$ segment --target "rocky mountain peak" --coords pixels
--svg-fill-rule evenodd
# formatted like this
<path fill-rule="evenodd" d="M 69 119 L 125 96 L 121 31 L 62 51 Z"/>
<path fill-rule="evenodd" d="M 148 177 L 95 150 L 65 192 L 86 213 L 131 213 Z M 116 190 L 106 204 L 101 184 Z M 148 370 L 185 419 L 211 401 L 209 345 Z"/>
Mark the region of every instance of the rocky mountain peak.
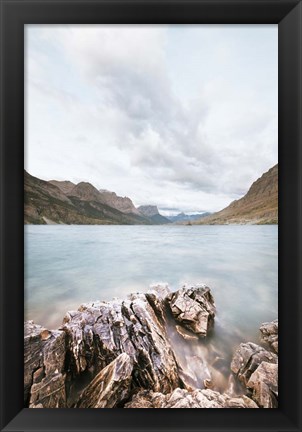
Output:
<path fill-rule="evenodd" d="M 151 217 L 159 214 L 159 212 L 157 206 L 153 205 L 143 205 L 138 207 L 138 211 L 143 215 L 147 217 Z"/>
<path fill-rule="evenodd" d="M 98 190 L 91 184 L 88 182 L 80 182 L 73 188 L 69 194 L 70 196 L 74 196 L 81 199 L 81 200 L 88 201 L 100 201 L 100 194 Z"/>
<path fill-rule="evenodd" d="M 139 212 L 134 205 L 131 199 L 127 197 L 123 197 L 119 196 L 114 192 L 108 191 L 109 190 L 100 189 L 99 191 L 103 203 L 109 205 L 109 206 L 117 209 L 122 212 L 127 214 L 131 213 L 136 214 L 140 214 Z"/>

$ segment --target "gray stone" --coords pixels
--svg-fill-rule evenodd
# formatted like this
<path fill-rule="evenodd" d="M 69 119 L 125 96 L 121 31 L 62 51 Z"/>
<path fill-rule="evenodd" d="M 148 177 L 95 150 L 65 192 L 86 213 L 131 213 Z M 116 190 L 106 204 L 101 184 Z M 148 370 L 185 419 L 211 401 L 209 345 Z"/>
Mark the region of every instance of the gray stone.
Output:
<path fill-rule="evenodd" d="M 66 375 L 64 371 L 65 361 L 65 333 L 61 331 L 50 331 L 41 326 L 34 324 L 32 320 L 24 323 L 24 397 L 25 405 L 31 407 L 42 407 L 46 408 L 59 407 L 66 407 L 66 400 L 65 381 Z"/>
<path fill-rule="evenodd" d="M 76 313 L 69 314 L 65 317 L 62 329 L 67 333 L 67 347 L 70 358 L 70 370 L 75 376 L 93 366 L 97 372 L 104 368 L 122 353 L 127 353 L 134 363 L 133 380 L 133 386 L 151 389 L 157 391 L 170 392 L 179 385 L 179 379 L 176 361 L 165 331 L 162 319 L 164 303 L 160 296 L 153 289 L 151 301 L 147 294 L 130 294 L 126 300 L 115 300 L 108 302 L 99 302 L 82 305 Z"/>
<path fill-rule="evenodd" d="M 134 396 L 131 401 L 126 404 L 124 408 L 258 408 L 257 404 L 246 396 L 236 398 L 232 398 L 227 395 L 223 395 L 215 391 L 209 390 L 196 390 L 192 392 L 178 388 L 171 393 L 165 395 L 161 393 L 156 393 L 149 391 L 141 391 Z"/>
<path fill-rule="evenodd" d="M 253 343 L 249 342 L 240 344 L 233 357 L 231 364 L 231 369 L 236 375 L 242 383 L 246 386 L 252 374 L 263 361 L 274 364 L 278 362 L 278 358 L 276 354 L 268 351 L 262 347 Z"/>
<path fill-rule="evenodd" d="M 271 322 L 269 322 L 263 323 L 260 327 L 261 337 L 262 341 L 267 342 L 271 348 L 277 353 L 278 353 L 278 319 L 275 320 Z"/>
<path fill-rule="evenodd" d="M 263 361 L 256 370 L 251 376 L 247 384 L 247 387 L 253 389 L 253 398 L 261 408 L 278 408 L 278 364 L 274 364 Z"/>
<path fill-rule="evenodd" d="M 185 286 L 176 292 L 170 294 L 167 298 L 172 314 L 177 322 L 189 330 L 201 337 L 205 337 L 213 325 L 214 324 L 215 310 L 214 300 L 210 290 L 211 289 L 204 285 L 195 285 L 197 286 L 189 287 Z"/>

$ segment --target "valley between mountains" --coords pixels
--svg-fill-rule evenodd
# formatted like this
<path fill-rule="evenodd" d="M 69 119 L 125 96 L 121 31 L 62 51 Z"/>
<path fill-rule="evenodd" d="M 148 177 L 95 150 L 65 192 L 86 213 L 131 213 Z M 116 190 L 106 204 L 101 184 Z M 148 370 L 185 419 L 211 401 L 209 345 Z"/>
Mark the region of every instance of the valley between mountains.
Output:
<path fill-rule="evenodd" d="M 82 182 L 75 184 L 69 181 L 59 181 L 55 180 L 47 181 L 37 178 L 24 171 L 24 188 L 25 192 L 24 219 L 24 224 L 66 224 L 89 225 L 154 225 L 174 223 L 191 225 L 200 224 L 214 225 L 237 224 L 278 224 L 278 165 L 275 165 L 252 184 L 247 193 L 240 199 L 232 202 L 229 206 L 222 210 L 212 214 L 208 212 L 188 215 L 184 213 L 167 217 L 161 215 L 156 205 L 146 205 L 135 207 L 130 197 L 122 197 L 113 192 L 96 188 L 88 182 Z"/>

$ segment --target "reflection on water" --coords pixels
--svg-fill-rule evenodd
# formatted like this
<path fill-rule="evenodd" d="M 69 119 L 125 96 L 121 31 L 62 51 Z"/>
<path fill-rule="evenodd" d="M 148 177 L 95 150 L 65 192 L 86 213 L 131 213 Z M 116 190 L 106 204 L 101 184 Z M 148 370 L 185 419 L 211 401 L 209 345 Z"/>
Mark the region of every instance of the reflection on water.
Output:
<path fill-rule="evenodd" d="M 109 300 L 115 297 L 122 297 L 131 292 L 146 291 L 151 283 L 167 282 L 174 291 L 184 284 L 206 283 L 211 288 L 217 308 L 214 331 L 205 341 L 186 341 L 177 332 L 174 324 L 169 325 L 169 334 L 178 358 L 189 376 L 188 380 L 199 380 L 200 386 L 209 375 L 216 376 L 215 383 L 225 389 L 233 386 L 229 374 L 230 360 L 234 347 L 243 341 L 258 341 L 258 330 L 260 323 L 275 319 L 277 315 L 277 295 L 278 233 L 277 226 L 25 226 L 25 319 L 30 319 L 49 328 L 58 328 L 67 310 L 76 309 L 81 303 L 98 300 Z M 207 364 L 202 364 L 202 359 L 207 358 Z"/>

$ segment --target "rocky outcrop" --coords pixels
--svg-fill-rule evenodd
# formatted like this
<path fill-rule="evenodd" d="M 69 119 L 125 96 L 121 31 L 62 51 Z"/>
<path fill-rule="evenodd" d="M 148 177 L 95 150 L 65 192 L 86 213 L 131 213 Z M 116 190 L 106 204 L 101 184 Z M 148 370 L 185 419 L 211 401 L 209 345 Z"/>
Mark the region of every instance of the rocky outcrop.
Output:
<path fill-rule="evenodd" d="M 276 354 L 268 351 L 264 348 L 254 343 L 249 342 L 247 343 L 242 343 L 236 351 L 233 357 L 231 364 L 231 369 L 236 375 L 241 382 L 246 386 L 251 376 L 262 362 L 272 363 L 276 364 L 278 362 L 278 358 Z"/>
<path fill-rule="evenodd" d="M 170 309 L 176 321 L 189 330 L 201 337 L 205 337 L 214 324 L 215 310 L 215 306 L 213 297 L 209 288 L 203 285 L 188 288 L 186 286 L 174 293 L 171 293 L 168 299 Z"/>
<path fill-rule="evenodd" d="M 278 364 L 274 364 L 263 361 L 260 365 L 251 376 L 247 384 L 248 388 L 252 389 L 253 393 L 252 396 L 259 406 L 263 408 L 278 408 Z"/>
<path fill-rule="evenodd" d="M 110 302 L 101 302 L 82 305 L 77 312 L 69 312 L 64 319 L 64 324 L 62 328 L 67 334 L 67 348 L 69 357 L 70 373 L 76 376 L 93 366 L 97 372 L 104 368 L 122 353 L 126 353 L 132 360 L 134 365 L 133 382 L 135 386 L 150 389 L 157 391 L 170 392 L 179 385 L 179 379 L 176 361 L 160 317 L 164 317 L 164 303 L 153 289 L 149 294 L 132 294 L 125 300 L 114 300 Z"/>
<path fill-rule="evenodd" d="M 78 408 L 113 408 L 117 407 L 125 401 L 130 395 L 132 376 L 133 364 L 132 360 L 126 353 L 122 353 L 113 361 L 96 375 L 96 376 L 86 388 L 80 396 L 76 406 Z"/>
<path fill-rule="evenodd" d="M 240 344 L 233 357 L 231 365 L 232 370 L 247 389 L 252 392 L 252 397 L 261 408 L 276 408 L 278 405 L 278 356 L 273 352 L 271 352 L 256 344 L 250 342 Z M 260 328 L 262 336 L 262 340 L 269 344 L 272 349 L 278 350 L 278 319 L 270 323 L 263 323 Z"/>
<path fill-rule="evenodd" d="M 261 337 L 262 341 L 266 342 L 277 354 L 278 352 L 278 319 L 275 320 L 271 322 L 263 323 L 260 327 Z"/>
<path fill-rule="evenodd" d="M 231 365 L 232 373 L 227 380 L 227 386 L 220 387 L 219 383 L 222 375 L 216 368 L 218 361 L 229 370 L 229 366 L 210 343 L 205 347 L 199 336 L 206 337 L 215 317 L 215 304 L 210 289 L 204 285 L 189 287 L 185 286 L 172 294 L 167 284 L 153 285 L 146 293 L 131 293 L 125 300 L 117 299 L 107 302 L 84 303 L 77 311 L 67 313 L 59 330 L 51 331 L 30 321 L 24 323 L 24 402 L 26 407 L 35 408 L 112 408 L 117 407 L 140 408 L 275 408 L 278 403 L 278 359 L 277 354 L 251 342 L 240 344 L 234 355 Z M 185 361 L 178 359 L 179 350 L 174 343 L 170 327 L 182 342 L 181 349 L 185 349 L 186 344 L 197 344 L 212 352 L 215 359 L 213 364 L 201 354 L 193 356 L 189 351 L 184 355 Z M 261 328 L 266 330 L 263 334 L 274 337 L 272 344 L 278 343 L 278 336 L 275 332 L 275 322 L 262 324 Z M 242 395 L 242 387 L 246 387 L 246 394 Z M 242 384 L 236 383 L 236 377 Z"/>
<path fill-rule="evenodd" d="M 193 223 L 202 224 L 277 224 L 278 222 L 278 164 L 277 164 L 266 172 L 257 180 L 253 183 L 247 193 L 241 198 L 232 202 L 229 206 L 220 211 L 198 221 Z"/>
<path fill-rule="evenodd" d="M 60 408 L 66 406 L 66 402 L 65 379 L 66 375 L 64 371 L 65 363 L 65 333 L 62 331 L 50 331 L 29 321 L 24 324 L 24 398 L 25 404 L 32 408 L 51 408 L 56 407 Z"/>
<path fill-rule="evenodd" d="M 208 389 L 206 390 L 196 390 L 192 392 L 179 388 L 168 394 L 156 393 L 148 391 L 142 391 L 135 395 L 130 402 L 125 405 L 125 408 L 258 408 L 255 402 L 246 396 L 235 398 L 230 397 Z"/>

